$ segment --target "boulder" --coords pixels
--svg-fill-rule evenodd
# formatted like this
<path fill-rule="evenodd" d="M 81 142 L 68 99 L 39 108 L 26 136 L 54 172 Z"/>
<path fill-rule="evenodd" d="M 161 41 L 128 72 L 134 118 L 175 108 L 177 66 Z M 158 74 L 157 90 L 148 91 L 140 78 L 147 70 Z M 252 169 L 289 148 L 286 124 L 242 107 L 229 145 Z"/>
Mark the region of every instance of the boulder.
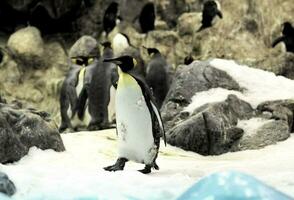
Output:
<path fill-rule="evenodd" d="M 179 116 L 184 107 L 188 106 L 191 102 L 191 99 L 197 92 L 206 91 L 212 88 L 216 88 L 221 87 L 230 90 L 241 90 L 237 82 L 230 77 L 226 72 L 219 70 L 210 66 L 208 62 L 194 62 L 188 66 L 184 65 L 178 67 L 168 93 L 163 104 L 161 111 L 163 120 L 167 129 L 167 130 L 174 126 L 176 122 L 177 118 L 181 118 Z"/>
<path fill-rule="evenodd" d="M 1 172 L 0 173 L 0 193 L 3 193 L 9 196 L 11 196 L 16 192 L 16 188 L 13 182 L 9 179 L 7 175 Z"/>
<path fill-rule="evenodd" d="M 7 163 L 17 161 L 27 154 L 29 150 L 29 148 L 35 146 L 43 150 L 48 149 L 52 149 L 56 151 L 64 151 L 65 149 L 61 138 L 58 131 L 57 127 L 54 122 L 50 119 L 50 115 L 46 112 L 38 111 L 34 109 L 22 109 L 16 104 L 9 105 L 9 104 L 0 103 L 0 163 Z"/>
<path fill-rule="evenodd" d="M 189 116 L 185 119 L 178 121 L 176 125 L 167 132 L 167 141 L 171 144 L 184 149 L 196 152 L 203 155 L 217 155 L 231 151 L 235 144 L 243 135 L 243 130 L 237 127 L 238 119 L 250 119 L 254 114 L 254 110 L 248 103 L 239 99 L 234 95 L 229 95 L 224 102 L 206 104 L 196 109 L 191 116 Z"/>
<path fill-rule="evenodd" d="M 8 48 L 10 53 L 15 60 L 21 67 L 26 68 L 31 68 L 29 67 L 37 68 L 44 67 L 43 56 L 45 56 L 44 53 L 44 49 L 45 49 L 43 40 L 40 32 L 37 28 L 29 26 L 29 27 L 24 28 L 20 29 L 11 35 L 8 40 L 7 45 Z"/>
<path fill-rule="evenodd" d="M 96 57 L 100 57 L 100 53 L 97 41 L 93 37 L 89 36 L 83 36 L 78 40 L 77 40 L 71 48 L 69 52 L 69 57 L 87 57 L 91 56 Z"/>

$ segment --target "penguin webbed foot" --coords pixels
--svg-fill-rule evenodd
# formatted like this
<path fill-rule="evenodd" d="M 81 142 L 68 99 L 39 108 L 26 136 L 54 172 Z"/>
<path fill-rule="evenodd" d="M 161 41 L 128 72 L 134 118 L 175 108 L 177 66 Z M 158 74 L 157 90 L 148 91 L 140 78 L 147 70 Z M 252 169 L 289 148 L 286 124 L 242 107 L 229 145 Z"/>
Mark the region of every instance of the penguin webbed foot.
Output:
<path fill-rule="evenodd" d="M 151 171 L 152 166 L 150 165 L 145 165 L 145 168 L 141 170 L 137 170 L 140 172 L 144 174 L 148 174 L 152 172 Z"/>
<path fill-rule="evenodd" d="M 116 171 L 123 170 L 126 162 L 129 161 L 125 158 L 118 158 L 115 164 L 107 167 L 104 167 L 104 170 L 109 171 Z"/>

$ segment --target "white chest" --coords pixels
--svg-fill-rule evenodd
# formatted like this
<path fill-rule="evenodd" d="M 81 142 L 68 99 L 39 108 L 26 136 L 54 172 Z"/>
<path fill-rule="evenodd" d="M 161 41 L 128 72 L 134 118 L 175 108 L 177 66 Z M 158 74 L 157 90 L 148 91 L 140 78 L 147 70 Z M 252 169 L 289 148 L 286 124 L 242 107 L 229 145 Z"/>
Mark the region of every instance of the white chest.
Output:
<path fill-rule="evenodd" d="M 142 163 L 148 164 L 152 163 L 157 151 L 155 147 L 152 130 L 152 125 L 151 116 L 143 95 L 141 89 L 137 83 L 135 79 L 128 75 L 125 75 L 125 77 L 120 77 L 117 90 L 116 97 L 116 117 L 118 134 L 119 142 L 119 156 Z"/>

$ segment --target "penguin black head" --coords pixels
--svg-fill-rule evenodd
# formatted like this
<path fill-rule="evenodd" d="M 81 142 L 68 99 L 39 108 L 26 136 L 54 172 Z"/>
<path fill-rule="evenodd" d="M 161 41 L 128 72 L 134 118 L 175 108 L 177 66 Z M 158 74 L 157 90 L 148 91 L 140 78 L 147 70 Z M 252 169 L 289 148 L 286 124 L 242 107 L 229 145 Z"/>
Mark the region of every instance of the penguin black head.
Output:
<path fill-rule="evenodd" d="M 126 73 L 133 69 L 134 69 L 134 68 L 137 64 L 137 63 L 136 59 L 130 56 L 121 56 L 121 57 L 109 59 L 104 59 L 103 62 L 111 62 L 119 66 L 122 71 Z"/>
<path fill-rule="evenodd" d="M 106 33 L 107 34 L 111 32 L 116 25 L 116 21 L 118 17 L 118 6 L 119 6 L 117 2 L 112 2 L 107 8 L 105 11 L 103 18 L 103 28 Z"/>
<path fill-rule="evenodd" d="M 111 48 L 111 42 L 107 41 L 100 43 L 104 48 Z"/>
<path fill-rule="evenodd" d="M 93 64 L 95 60 L 95 57 L 85 57 L 82 56 L 78 57 L 72 57 L 71 59 L 72 63 L 73 63 L 77 65 L 83 66 L 87 66 Z"/>
<path fill-rule="evenodd" d="M 294 34 L 294 28 L 293 28 L 291 23 L 290 22 L 286 22 L 284 23 L 283 24 L 283 31 L 282 32 L 284 36 L 290 36 Z"/>
<path fill-rule="evenodd" d="M 201 30 L 212 26 L 212 22 L 215 17 L 215 16 L 219 16 L 221 19 L 223 16 L 220 6 L 218 1 L 214 0 L 209 0 L 204 3 L 202 14 L 202 25 L 200 29 L 197 31 L 201 31 Z"/>
<path fill-rule="evenodd" d="M 149 48 L 142 46 L 146 49 L 147 49 L 148 54 L 150 55 L 158 53 L 160 53 L 160 51 L 158 49 L 154 48 Z"/>

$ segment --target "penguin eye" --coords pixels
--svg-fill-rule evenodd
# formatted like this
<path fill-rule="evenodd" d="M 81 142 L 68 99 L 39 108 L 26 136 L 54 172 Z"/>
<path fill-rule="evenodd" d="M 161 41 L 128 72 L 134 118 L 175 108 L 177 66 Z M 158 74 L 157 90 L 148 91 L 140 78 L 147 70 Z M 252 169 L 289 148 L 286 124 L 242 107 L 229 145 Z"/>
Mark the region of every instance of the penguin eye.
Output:
<path fill-rule="evenodd" d="M 133 58 L 133 62 L 134 68 L 137 64 L 137 62 L 135 58 Z"/>
<path fill-rule="evenodd" d="M 92 65 L 90 64 L 94 63 L 94 58 L 88 58 L 88 65 Z"/>

